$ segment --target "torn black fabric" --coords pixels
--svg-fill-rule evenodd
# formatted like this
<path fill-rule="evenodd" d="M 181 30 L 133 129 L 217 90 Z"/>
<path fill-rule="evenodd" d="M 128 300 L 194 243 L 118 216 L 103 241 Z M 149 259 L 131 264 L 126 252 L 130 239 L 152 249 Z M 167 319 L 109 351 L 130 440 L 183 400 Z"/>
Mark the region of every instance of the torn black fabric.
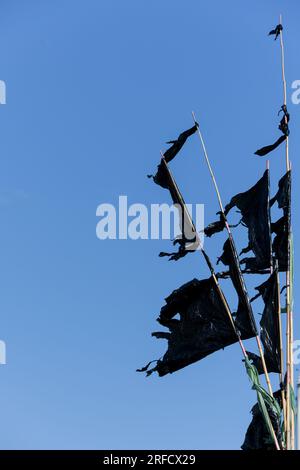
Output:
<path fill-rule="evenodd" d="M 264 273 L 270 268 L 271 262 L 271 229 L 270 216 L 269 193 L 269 172 L 267 169 L 263 176 L 255 185 L 245 192 L 235 195 L 225 207 L 224 214 L 220 214 L 220 220 L 210 224 L 204 229 L 204 233 L 209 237 L 218 232 L 222 231 L 225 226 L 227 213 L 234 207 L 237 207 L 241 213 L 242 217 L 239 223 L 241 223 L 248 228 L 248 246 L 242 250 L 242 254 L 247 253 L 252 250 L 255 256 L 253 257 L 247 257 L 241 260 L 241 264 L 246 264 L 243 272 L 250 273 Z"/>
<path fill-rule="evenodd" d="M 290 133 L 289 126 L 288 124 L 290 119 L 290 116 L 288 112 L 286 104 L 285 106 L 284 104 L 281 108 L 280 112 L 283 112 L 283 116 L 278 127 L 282 134 L 277 140 L 275 143 L 267 146 L 263 147 L 255 152 L 256 155 L 260 156 L 264 156 L 274 150 L 286 140 Z"/>
<path fill-rule="evenodd" d="M 251 410 L 252 416 L 252 420 L 248 428 L 246 433 L 244 442 L 241 447 L 241 449 L 246 451 L 257 450 L 277 450 L 273 440 L 270 436 L 270 434 L 266 426 L 265 421 L 261 412 L 258 404 L 255 404 Z M 278 441 L 280 444 L 282 441 L 282 436 L 280 419 L 278 417 L 273 411 L 270 406 L 266 404 L 268 413 L 274 430 Z M 282 409 L 281 394 L 281 390 L 279 390 L 274 393 L 274 397 L 278 402 Z"/>
<path fill-rule="evenodd" d="M 264 270 L 270 268 L 271 262 L 271 228 L 270 217 L 269 194 L 269 170 L 266 170 L 263 176 L 255 185 L 245 192 L 238 194 L 232 198 L 229 204 L 226 204 L 225 211 L 225 217 L 233 207 L 237 207 L 240 211 L 242 216 L 241 223 L 248 228 L 248 246 L 242 250 L 241 254 L 248 253 L 251 249 L 256 257 L 246 257 L 239 262 L 245 265 L 245 271 L 251 273 L 259 273 L 260 270 Z"/>
<path fill-rule="evenodd" d="M 241 271 L 237 254 L 231 237 L 229 237 L 224 244 L 222 256 L 217 260 L 222 262 L 224 265 L 229 267 L 229 275 L 237 293 L 238 297 L 238 306 L 237 311 L 235 314 L 235 323 L 236 327 L 240 333 L 242 339 L 247 339 L 257 335 L 257 331 L 255 321 L 243 277 Z"/>
<path fill-rule="evenodd" d="M 166 338 L 168 342 L 168 348 L 162 359 L 158 360 L 155 368 L 151 372 L 156 371 L 160 377 L 174 372 L 200 360 L 209 355 L 238 341 L 237 337 L 225 306 L 225 302 L 221 295 L 214 277 L 202 280 L 194 279 L 174 291 L 166 299 L 166 304 L 162 307 L 158 321 L 162 325 L 168 328 L 170 333 L 153 332 L 152 336 L 159 338 Z M 179 319 L 173 318 L 179 313 Z"/>
<path fill-rule="evenodd" d="M 178 245 L 178 251 L 174 252 L 162 252 L 158 255 L 161 257 L 167 257 L 171 260 L 177 260 L 187 255 L 188 253 L 196 251 L 200 244 L 200 240 L 190 216 L 183 198 L 165 160 L 162 158 L 156 174 L 153 178 L 155 182 L 164 188 L 169 190 L 173 203 L 178 210 L 181 235 L 173 241 L 173 245 Z"/>
<path fill-rule="evenodd" d="M 275 233 L 275 235 L 272 246 L 272 250 L 274 255 L 278 262 L 278 267 L 280 272 L 285 272 L 289 270 L 289 225 L 290 225 L 288 216 L 284 214 L 284 216 L 274 223 L 271 224 L 272 233 Z"/>
<path fill-rule="evenodd" d="M 278 186 L 278 190 L 275 196 L 271 199 L 270 204 L 272 205 L 277 202 L 279 208 L 283 210 L 283 216 L 275 222 L 271 224 L 271 230 L 275 235 L 272 246 L 272 250 L 278 261 L 279 271 L 288 271 L 290 263 L 290 255 L 289 238 L 291 223 L 291 171 L 288 171 L 279 181 Z"/>
<path fill-rule="evenodd" d="M 259 149 L 254 153 L 259 156 L 264 156 L 271 152 L 281 145 L 286 139 L 287 138 L 286 135 L 281 135 L 276 141 L 276 142 L 270 145 L 265 146 Z"/>
<path fill-rule="evenodd" d="M 223 213 L 219 213 L 220 215 L 220 219 L 216 221 L 211 223 L 206 227 L 204 228 L 204 232 L 206 236 L 210 237 L 214 234 L 222 231 L 225 227 L 225 225 L 226 221 L 224 216 Z"/>
<path fill-rule="evenodd" d="M 273 206 L 274 203 L 277 202 L 279 208 L 285 210 L 289 210 L 290 206 L 291 194 L 291 171 L 289 171 L 279 180 L 278 185 L 278 190 L 274 197 L 270 200 L 270 206 Z"/>
<path fill-rule="evenodd" d="M 164 153 L 164 157 L 167 163 L 169 163 L 177 154 L 181 149 L 185 143 L 188 138 L 189 137 L 193 135 L 197 130 L 199 126 L 197 122 L 193 127 L 181 133 L 177 139 L 177 140 L 167 142 L 168 144 L 172 144 L 172 146 L 165 152 Z"/>
<path fill-rule="evenodd" d="M 275 40 L 276 40 L 280 34 L 283 29 L 283 26 L 280 24 L 278 24 L 275 28 L 270 31 L 268 35 L 275 35 L 274 41 Z"/>
<path fill-rule="evenodd" d="M 166 169 L 163 159 L 162 159 L 160 163 L 157 167 L 157 171 L 155 175 L 148 175 L 147 174 L 148 178 L 152 178 L 155 183 L 165 189 L 169 189 L 169 179 L 170 181 L 169 175 Z"/>
<path fill-rule="evenodd" d="M 256 368 L 258 372 L 259 375 L 264 374 L 264 370 L 261 357 L 256 354 L 249 351 L 247 351 L 247 354 L 249 359 Z M 269 373 L 278 373 L 278 367 L 276 366 L 274 367 L 273 361 L 269 362 L 266 356 L 265 359 L 266 367 Z"/>
<path fill-rule="evenodd" d="M 283 116 L 278 127 L 281 132 L 286 136 L 289 136 L 290 132 L 288 124 L 290 120 L 290 114 L 288 113 L 287 106 L 285 105 L 283 105 L 280 110 L 278 114 L 279 114 L 282 112 L 283 112 Z"/>
<path fill-rule="evenodd" d="M 264 302 L 264 310 L 260 322 L 261 330 L 260 334 L 264 350 L 264 355 L 267 367 L 269 372 L 274 372 L 281 373 L 280 348 L 280 327 L 279 323 L 280 301 L 280 297 L 278 281 L 278 273 L 276 269 L 270 276 L 266 281 L 256 288 L 256 289 L 261 296 Z"/>

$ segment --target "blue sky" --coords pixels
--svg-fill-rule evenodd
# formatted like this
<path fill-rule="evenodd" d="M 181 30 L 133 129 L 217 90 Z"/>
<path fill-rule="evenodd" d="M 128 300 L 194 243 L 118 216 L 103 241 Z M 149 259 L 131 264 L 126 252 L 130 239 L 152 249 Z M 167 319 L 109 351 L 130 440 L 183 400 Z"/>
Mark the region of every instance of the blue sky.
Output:
<path fill-rule="evenodd" d="M 158 258 L 158 252 L 170 246 L 166 241 L 101 241 L 96 238 L 96 207 L 103 202 L 117 203 L 119 195 L 127 194 L 129 203 L 169 202 L 168 194 L 145 177 L 156 168 L 164 143 L 192 124 L 191 110 L 196 112 L 225 202 L 234 194 L 250 187 L 263 173 L 266 161 L 252 155 L 255 150 L 277 138 L 277 112 L 282 103 L 279 45 L 266 35 L 276 23 L 280 12 L 284 15 L 288 95 L 291 118 L 290 156 L 293 164 L 295 264 L 299 261 L 299 223 L 298 164 L 300 106 L 291 104 L 291 83 L 300 78 L 299 49 L 299 2 L 253 1 L 249 5 L 236 0 L 206 2 L 202 1 L 78 0 L 26 1 L 1 1 L 0 38 L 0 78 L 7 84 L 7 104 L 0 107 L 1 136 L 0 155 L 1 266 L 0 271 L 0 338 L 7 343 L 7 365 L 0 367 L 0 391 L 1 407 L 0 448 L 5 449 L 77 449 L 104 448 L 237 449 L 242 443 L 255 399 L 242 364 L 239 348 L 235 345 L 179 372 L 161 379 L 154 376 L 148 379 L 134 370 L 163 353 L 166 344 L 151 337 L 150 333 L 158 328 L 155 320 L 165 297 L 175 288 L 194 277 L 209 276 L 199 254 L 190 255 L 176 264 Z M 212 220 L 218 207 L 196 136 L 186 146 L 171 167 L 188 203 L 204 203 L 206 222 Z M 272 192 L 276 189 L 277 180 L 284 172 L 284 147 L 271 155 Z M 206 248 L 214 261 L 221 252 L 223 235 L 206 242 Z M 250 293 L 262 279 L 247 279 Z M 296 311 L 298 303 L 298 274 L 296 269 L 295 288 Z M 244 236 L 237 235 L 237 245 L 243 248 Z M 299 323 L 295 322 L 295 337 L 299 339 Z M 233 309 L 235 300 L 228 290 Z M 246 346 L 256 349 L 250 340 Z"/>

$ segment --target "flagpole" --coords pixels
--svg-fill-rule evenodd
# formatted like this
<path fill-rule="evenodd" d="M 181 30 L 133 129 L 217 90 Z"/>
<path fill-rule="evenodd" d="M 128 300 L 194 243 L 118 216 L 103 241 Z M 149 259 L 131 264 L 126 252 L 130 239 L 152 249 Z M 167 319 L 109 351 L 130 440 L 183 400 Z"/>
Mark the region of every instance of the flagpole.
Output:
<path fill-rule="evenodd" d="M 283 348 L 282 325 L 282 319 L 280 299 L 280 283 L 278 269 L 277 272 L 277 286 L 278 290 L 277 294 L 278 302 L 278 306 L 277 304 L 278 309 L 277 313 L 278 317 L 279 332 L 280 352 L 280 372 L 279 376 L 281 392 L 282 404 L 284 424 L 284 430 L 286 434 L 287 423 L 286 418 L 286 403 L 284 389 L 283 387 L 284 381 L 283 373 L 284 369 L 284 359 Z"/>
<path fill-rule="evenodd" d="M 298 376 L 297 385 L 297 450 L 300 450 L 300 375 Z"/>
<path fill-rule="evenodd" d="M 234 247 L 235 246 L 232 234 L 224 212 L 224 208 L 222 202 L 221 196 L 218 187 L 208 156 L 203 138 L 199 126 L 197 130 L 201 142 L 206 162 L 214 185 L 218 200 L 220 209 L 225 221 L 225 225 L 230 239 Z M 258 335 L 256 335 L 256 340 L 262 362 L 264 372 L 269 392 L 272 397 L 273 393 L 271 383 L 267 369 L 264 356 L 260 339 Z M 195 123 L 197 122 L 194 112 L 191 112 Z"/>
<path fill-rule="evenodd" d="M 293 317 L 291 305 L 291 292 L 290 263 L 291 239 L 291 229 L 289 225 L 288 242 L 288 268 L 286 272 L 286 284 L 287 288 L 286 299 L 286 356 L 287 362 L 286 366 L 287 378 L 286 402 L 287 410 L 287 438 L 286 438 L 288 450 L 293 450 L 295 442 L 294 429 L 295 424 L 294 419 L 294 414 L 291 410 L 291 405 L 290 386 L 293 390 L 294 381 L 293 374 L 293 356 L 292 352 L 293 334 Z M 281 70 L 283 90 L 283 104 L 287 106 L 287 91 L 285 71 L 285 57 L 284 48 L 283 33 L 281 29 L 280 34 L 281 64 Z M 289 150 L 289 135 L 286 138 L 286 149 L 285 153 L 286 169 L 287 173 L 290 169 Z M 279 24 L 282 24 L 282 15 L 280 15 Z M 287 118 L 285 117 L 286 125 L 287 123 Z"/>
<path fill-rule="evenodd" d="M 286 432 L 286 407 L 285 392 L 283 387 L 284 381 L 284 374 L 283 376 L 284 368 L 284 357 L 283 348 L 282 325 L 281 305 L 280 300 L 280 281 L 278 269 L 278 262 L 276 259 L 275 264 L 275 268 L 277 271 L 276 275 L 277 279 L 277 297 L 278 301 L 277 310 L 279 333 L 279 338 L 280 352 L 279 350 L 280 358 L 280 367 L 279 380 L 281 392 L 282 405 L 283 415 L 284 423 L 283 421 L 284 429 L 285 434 Z M 271 274 L 273 274 L 274 264 L 272 253 L 272 240 L 270 240 L 271 266 Z M 268 202 L 269 220 L 271 220 L 270 207 L 270 198 L 268 198 Z M 270 160 L 266 160 L 266 169 L 270 171 Z M 270 187 L 270 180 L 269 185 Z"/>

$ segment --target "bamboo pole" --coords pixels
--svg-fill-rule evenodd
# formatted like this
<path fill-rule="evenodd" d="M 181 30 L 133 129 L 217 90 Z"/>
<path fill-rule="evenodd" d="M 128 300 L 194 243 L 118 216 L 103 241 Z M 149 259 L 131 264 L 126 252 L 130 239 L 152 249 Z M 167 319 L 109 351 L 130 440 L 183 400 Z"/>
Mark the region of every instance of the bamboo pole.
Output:
<path fill-rule="evenodd" d="M 291 306 L 291 289 L 290 268 L 288 265 L 288 269 L 286 272 L 286 284 L 287 288 L 286 299 L 286 357 L 287 363 L 286 365 L 287 381 L 286 402 L 287 410 L 286 422 L 287 426 L 286 434 L 287 448 L 289 450 L 294 450 L 295 442 L 294 429 L 295 425 L 294 418 L 294 414 L 291 410 L 290 385 L 293 389 L 294 382 L 293 375 L 293 353 L 292 349 L 293 339 L 293 316 Z M 283 104 L 287 106 L 287 91 L 285 71 L 285 57 L 284 48 L 283 33 L 281 29 L 280 34 L 281 64 L 281 70 L 283 90 Z M 286 136 L 286 142 L 285 153 L 286 171 L 290 171 L 289 148 L 289 136 Z M 291 235 L 291 228 L 289 227 L 288 241 L 289 259 L 289 263 L 290 265 Z M 279 21 L 282 25 L 282 15 L 280 15 Z"/>
<path fill-rule="evenodd" d="M 215 177 L 208 156 L 203 138 L 199 128 L 199 126 L 197 130 L 201 142 L 205 157 L 206 162 L 214 185 L 218 200 L 220 209 L 225 221 L 225 225 L 227 230 L 230 241 L 235 249 L 235 246 L 231 231 L 226 217 L 224 213 L 224 209 L 221 197 Z M 260 354 L 264 371 L 270 395 L 273 396 L 273 393 L 265 361 L 259 336 L 257 334 L 256 339 Z M 281 450 L 277 438 L 276 434 L 272 425 L 271 426 L 271 433 L 277 450 Z M 191 112 L 195 123 L 197 122 L 194 112 Z M 247 358 L 247 354 L 243 346 L 242 346 L 245 352 Z M 240 342 L 241 345 L 241 339 Z"/>
<path fill-rule="evenodd" d="M 224 294 L 219 283 L 212 265 L 209 263 L 200 240 L 196 231 L 193 221 L 189 212 L 186 208 L 185 202 L 183 198 L 176 182 L 172 174 L 169 169 L 166 161 L 162 152 L 161 153 L 162 161 L 166 168 L 168 172 L 173 184 L 177 191 L 179 199 L 180 199 L 182 207 L 185 208 L 185 215 L 182 213 L 183 217 L 187 217 L 194 230 L 195 233 L 198 238 L 200 249 L 201 254 L 202 254 L 214 280 L 216 287 L 225 307 L 228 316 L 231 324 L 238 339 L 239 344 L 241 348 L 244 358 L 248 358 L 245 348 L 239 334 L 238 333 L 234 321 L 232 317 L 231 311 Z"/>
<path fill-rule="evenodd" d="M 220 209 L 224 218 L 227 231 L 232 244 L 235 248 L 235 246 L 231 231 L 225 215 L 221 197 L 215 177 L 208 156 L 203 138 L 198 126 L 198 133 L 202 146 L 206 162 L 214 185 L 218 200 Z M 273 396 L 273 393 L 271 383 L 267 369 L 259 335 L 255 336 L 262 362 L 265 377 L 270 395 Z M 195 124 L 196 120 L 194 112 L 193 111 L 192 114 Z"/>
<path fill-rule="evenodd" d="M 281 394 L 283 415 L 284 422 L 283 423 L 284 429 L 284 433 L 286 433 L 286 409 L 285 392 L 283 387 L 284 379 L 284 356 L 283 349 L 282 326 L 282 317 L 281 313 L 280 292 L 280 282 L 278 270 L 278 261 L 275 261 L 275 268 L 277 271 L 276 275 L 277 279 L 277 299 L 278 303 L 277 308 L 278 321 L 279 333 L 279 338 L 280 352 L 279 350 L 280 358 L 280 366 L 279 381 L 281 390 Z M 270 236 L 270 248 L 271 258 L 270 262 L 271 270 L 271 275 L 274 269 L 274 265 L 272 253 L 272 241 Z M 271 220 L 270 205 L 270 197 L 268 197 L 268 202 L 269 220 Z M 266 160 L 266 167 L 268 171 L 270 168 L 270 160 Z"/>
<path fill-rule="evenodd" d="M 279 333 L 280 353 L 280 372 L 279 377 L 281 389 L 282 404 L 284 423 L 284 431 L 286 434 L 286 403 L 284 390 L 282 386 L 284 382 L 284 378 L 283 374 L 284 368 L 284 358 L 283 347 L 282 326 L 281 315 L 280 293 L 280 283 L 278 269 L 277 271 L 277 286 L 278 310 L 277 312 L 278 316 Z"/>

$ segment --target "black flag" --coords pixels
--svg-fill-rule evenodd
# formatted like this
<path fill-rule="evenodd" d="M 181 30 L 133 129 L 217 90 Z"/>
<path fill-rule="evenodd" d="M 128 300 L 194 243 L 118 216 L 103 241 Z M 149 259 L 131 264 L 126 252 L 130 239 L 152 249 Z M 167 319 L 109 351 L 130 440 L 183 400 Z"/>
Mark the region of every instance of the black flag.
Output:
<path fill-rule="evenodd" d="M 264 370 L 262 361 L 261 357 L 256 354 L 249 351 L 246 351 L 249 359 L 255 367 L 257 370 L 259 375 L 264 374 Z M 270 362 L 269 363 L 267 357 L 265 357 L 265 361 L 266 367 L 269 373 L 273 372 L 276 373 L 278 372 L 277 367 L 274 367 L 272 361 Z M 273 366 L 274 368 L 274 370 L 273 371 Z"/>
<path fill-rule="evenodd" d="M 199 126 L 197 122 L 193 127 L 181 133 L 177 139 L 177 140 L 167 142 L 168 144 L 172 144 L 172 146 L 165 152 L 164 153 L 164 157 L 167 163 L 169 163 L 177 154 L 181 149 L 185 143 L 188 138 L 196 132 Z"/>
<path fill-rule="evenodd" d="M 226 220 L 223 214 L 219 212 L 220 216 L 219 220 L 216 221 L 211 223 L 206 227 L 204 228 L 204 232 L 206 236 L 210 237 L 216 233 L 223 231 L 223 230 L 225 227 Z"/>
<path fill-rule="evenodd" d="M 275 143 L 265 146 L 259 149 L 254 153 L 259 156 L 264 156 L 271 152 L 281 145 L 286 139 L 286 135 L 281 135 L 276 141 Z"/>
<path fill-rule="evenodd" d="M 196 132 L 199 126 L 197 122 L 193 127 L 181 133 L 177 139 L 178 140 L 166 142 L 173 145 L 163 154 L 164 159 L 168 164 L 174 158 L 181 149 L 185 143 L 188 138 Z M 147 174 L 148 178 L 153 178 L 154 182 L 164 188 L 166 188 L 167 183 L 164 178 L 164 169 L 161 162 L 157 167 L 157 171 L 155 175 L 148 175 Z"/>
<path fill-rule="evenodd" d="M 240 223 L 248 228 L 248 238 L 249 242 L 247 247 L 243 249 L 241 254 L 248 253 L 251 249 L 256 257 L 247 257 L 241 260 L 241 264 L 245 264 L 245 270 L 249 273 L 263 273 L 270 268 L 271 262 L 271 228 L 270 215 L 269 192 L 269 170 L 266 170 L 263 176 L 255 185 L 245 192 L 233 196 L 229 204 L 227 204 L 224 211 L 224 216 L 220 214 L 220 220 L 210 224 L 204 229 L 205 235 L 210 236 L 217 232 L 222 231 L 225 226 L 225 218 L 229 212 L 233 207 L 237 207 L 241 213 L 242 217 Z"/>
<path fill-rule="evenodd" d="M 238 306 L 237 311 L 234 315 L 236 316 L 235 323 L 236 327 L 240 333 L 242 339 L 246 339 L 257 336 L 257 331 L 254 317 L 241 271 L 237 254 L 231 237 L 226 240 L 226 241 L 223 247 L 223 253 L 217 262 L 222 261 L 223 264 L 229 267 L 229 275 L 237 293 L 238 297 Z"/>
<path fill-rule="evenodd" d="M 177 139 L 178 140 L 166 142 L 173 145 L 163 154 L 164 159 L 168 164 L 174 158 L 181 149 L 185 143 L 188 138 L 196 132 L 199 126 L 197 122 L 193 127 L 181 133 Z M 155 175 L 148 175 L 147 174 L 148 178 L 153 178 L 154 182 L 164 188 L 167 188 L 168 181 L 165 180 L 165 175 L 164 168 L 161 161 L 157 168 L 157 171 Z"/>
<path fill-rule="evenodd" d="M 255 152 L 256 155 L 260 156 L 264 156 L 266 155 L 277 148 L 280 144 L 284 142 L 289 135 L 290 133 L 288 123 L 290 119 L 290 116 L 287 110 L 286 104 L 281 107 L 280 113 L 281 111 L 283 112 L 283 116 L 278 127 L 282 134 L 276 141 L 276 142 L 270 145 L 263 147 Z"/>
<path fill-rule="evenodd" d="M 194 279 L 172 292 L 170 296 L 166 298 L 166 305 L 162 307 L 158 321 L 162 325 L 168 328 L 170 332 L 154 332 L 151 336 L 168 339 L 168 348 L 162 359 L 158 360 L 156 366 L 147 372 L 147 376 L 155 371 L 161 376 L 174 372 L 204 358 L 210 354 L 236 342 L 238 339 L 228 315 L 224 299 L 221 295 L 214 277 L 202 280 Z M 179 319 L 173 318 L 179 313 Z"/>
<path fill-rule="evenodd" d="M 158 172 L 154 178 L 158 178 L 161 186 L 169 190 L 173 203 L 178 210 L 179 214 L 180 227 L 181 231 L 181 236 L 175 239 L 173 243 L 174 245 L 178 244 L 179 248 L 177 252 L 171 253 L 162 252 L 158 255 L 161 257 L 167 256 L 171 260 L 177 260 L 185 256 L 190 252 L 196 251 L 200 244 L 200 240 L 195 227 L 192 221 L 183 198 L 165 160 L 161 159 Z"/>
<path fill-rule="evenodd" d="M 274 40 L 278 39 L 277 38 L 280 34 L 283 29 L 283 26 L 280 24 L 279 23 L 276 27 L 269 32 L 269 35 L 275 35 L 275 36 Z"/>
<path fill-rule="evenodd" d="M 259 294 L 257 295 L 261 295 L 265 305 L 264 308 L 260 323 L 261 329 L 260 335 L 264 349 L 264 356 L 268 372 L 281 373 L 280 348 L 280 327 L 279 320 L 280 310 L 280 297 L 278 281 L 278 273 L 276 269 L 265 282 L 256 288 Z M 252 353 L 249 353 L 249 359 L 251 359 L 259 374 L 264 373 L 261 358 Z"/>
<path fill-rule="evenodd" d="M 230 202 L 225 208 L 225 216 L 235 205 L 241 212 L 242 216 L 241 223 L 248 228 L 248 236 L 249 242 L 247 247 L 242 250 L 241 255 L 252 250 L 255 256 L 242 259 L 240 263 L 245 265 L 246 272 L 252 272 L 256 273 L 264 270 L 270 268 L 271 262 L 271 228 L 270 217 L 269 194 L 269 170 L 266 170 L 262 178 L 251 188 L 247 191 L 239 194 L 233 197 Z"/>
<path fill-rule="evenodd" d="M 266 426 L 264 418 L 258 404 L 255 404 L 251 410 L 252 416 L 252 420 L 248 428 L 246 433 L 244 442 L 241 447 L 241 449 L 246 451 L 257 450 L 276 450 L 274 442 L 270 435 L 270 433 Z M 274 430 L 278 441 L 280 444 L 282 442 L 282 438 L 281 425 L 280 421 L 277 415 L 268 404 L 266 404 L 267 410 Z M 274 397 L 277 401 L 281 409 L 282 407 L 281 390 L 274 392 Z"/>
<path fill-rule="evenodd" d="M 291 171 L 288 171 L 280 180 L 278 184 L 278 190 L 275 196 L 271 199 L 270 204 L 272 205 L 277 201 L 279 208 L 283 210 L 283 216 L 277 221 L 271 224 L 272 231 L 275 235 L 272 246 L 273 252 L 278 261 L 279 271 L 288 271 L 290 263 L 290 253 L 289 238 L 291 223 Z"/>

